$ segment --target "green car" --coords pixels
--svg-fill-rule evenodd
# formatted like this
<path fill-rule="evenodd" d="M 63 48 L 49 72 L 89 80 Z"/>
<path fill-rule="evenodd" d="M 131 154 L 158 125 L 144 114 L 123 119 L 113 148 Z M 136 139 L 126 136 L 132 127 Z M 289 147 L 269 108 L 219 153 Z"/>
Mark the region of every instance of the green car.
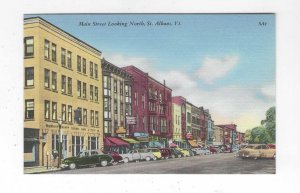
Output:
<path fill-rule="evenodd" d="M 75 157 L 71 157 L 67 158 L 62 161 L 61 168 L 75 169 L 79 167 L 88 166 L 100 166 L 104 167 L 108 165 L 108 164 L 112 164 L 113 160 L 112 156 L 107 154 L 105 154 L 99 150 L 85 150 L 85 151 L 78 152 L 80 153 Z"/>

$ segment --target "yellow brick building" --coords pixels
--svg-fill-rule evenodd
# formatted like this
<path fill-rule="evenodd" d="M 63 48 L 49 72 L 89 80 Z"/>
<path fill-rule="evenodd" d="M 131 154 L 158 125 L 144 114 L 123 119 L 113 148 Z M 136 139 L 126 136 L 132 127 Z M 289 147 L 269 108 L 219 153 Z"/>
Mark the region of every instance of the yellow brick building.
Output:
<path fill-rule="evenodd" d="M 41 18 L 37 17 L 24 19 L 24 166 L 33 166 L 51 164 L 53 163 L 53 152 L 57 151 L 59 138 L 58 133 L 58 119 L 61 118 L 63 122 L 62 127 L 62 157 L 75 156 L 81 149 L 98 149 L 103 147 L 103 114 L 101 52 L 84 42 L 71 35 Z"/>

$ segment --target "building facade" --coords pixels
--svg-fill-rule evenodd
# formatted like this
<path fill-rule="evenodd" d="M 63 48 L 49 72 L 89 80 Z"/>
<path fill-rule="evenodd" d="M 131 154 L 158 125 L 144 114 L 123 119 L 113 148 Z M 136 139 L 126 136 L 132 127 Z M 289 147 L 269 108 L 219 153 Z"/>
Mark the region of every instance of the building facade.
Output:
<path fill-rule="evenodd" d="M 25 76 L 24 87 L 24 166 L 41 166 L 51 162 L 55 156 L 58 148 L 59 137 L 62 141 L 62 157 L 74 156 L 83 149 L 97 149 L 103 146 L 102 124 L 103 126 L 102 87 L 101 52 L 84 42 L 46 21 L 38 17 L 36 18 L 29 18 L 24 20 L 24 72 Z M 59 129 L 58 120 L 62 119 L 61 136 L 59 136 Z"/>
<path fill-rule="evenodd" d="M 224 132 L 222 128 L 218 126 L 214 125 L 213 131 L 214 129 L 213 137 L 214 135 L 213 145 L 217 145 L 219 146 L 224 145 Z"/>
<path fill-rule="evenodd" d="M 236 140 L 237 136 L 237 134 L 236 125 L 234 124 L 225 124 L 223 125 L 217 125 L 217 126 L 222 128 L 224 133 L 223 135 L 223 139 L 224 145 L 226 145 L 228 147 L 232 148 L 237 146 Z"/>
<path fill-rule="evenodd" d="M 121 68 L 123 69 L 132 76 L 132 116 L 136 118 L 136 124 L 131 127 L 129 131 L 130 134 L 140 140 L 142 146 L 167 146 L 168 142 L 172 137 L 172 90 L 163 83 L 163 84 L 148 75 L 148 74 L 133 66 L 129 66 Z"/>
<path fill-rule="evenodd" d="M 208 145 L 212 145 L 214 140 L 214 120 L 213 122 L 212 118 L 211 114 L 210 114 L 208 109 L 205 110 L 205 111 L 207 119 L 207 124 L 206 137 L 207 135 L 206 144 Z"/>

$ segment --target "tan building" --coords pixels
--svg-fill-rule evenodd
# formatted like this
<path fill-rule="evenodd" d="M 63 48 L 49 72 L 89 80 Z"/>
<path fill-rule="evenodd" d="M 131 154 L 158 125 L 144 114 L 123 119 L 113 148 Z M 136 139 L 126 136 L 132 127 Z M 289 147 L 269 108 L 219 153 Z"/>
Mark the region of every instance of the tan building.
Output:
<path fill-rule="evenodd" d="M 222 128 L 218 126 L 214 125 L 213 128 L 214 132 L 213 133 L 214 138 L 213 136 L 213 145 L 224 145 L 224 132 L 223 128 Z"/>
<path fill-rule="evenodd" d="M 62 119 L 62 157 L 75 156 L 81 149 L 97 149 L 103 147 L 103 114 L 102 83 L 101 52 L 89 45 L 48 22 L 40 18 L 29 18 L 24 20 L 24 73 L 25 77 L 24 86 L 24 166 L 28 166 L 53 164 L 53 157 L 58 149 L 59 135 L 58 119 Z"/>

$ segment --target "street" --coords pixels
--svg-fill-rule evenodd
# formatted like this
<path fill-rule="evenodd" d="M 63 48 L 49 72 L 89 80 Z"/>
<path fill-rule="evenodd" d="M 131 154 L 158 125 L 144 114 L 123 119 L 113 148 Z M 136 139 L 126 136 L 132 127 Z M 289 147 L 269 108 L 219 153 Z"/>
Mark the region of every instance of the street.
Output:
<path fill-rule="evenodd" d="M 136 162 L 126 163 L 128 164 L 121 163 L 115 166 L 101 167 L 88 168 L 84 168 L 73 170 L 64 170 L 50 173 L 53 174 L 276 174 L 276 161 L 272 159 L 242 159 L 238 157 L 235 157 L 236 153 L 221 153 L 217 154 L 198 156 L 181 158 L 164 160 Z"/>

